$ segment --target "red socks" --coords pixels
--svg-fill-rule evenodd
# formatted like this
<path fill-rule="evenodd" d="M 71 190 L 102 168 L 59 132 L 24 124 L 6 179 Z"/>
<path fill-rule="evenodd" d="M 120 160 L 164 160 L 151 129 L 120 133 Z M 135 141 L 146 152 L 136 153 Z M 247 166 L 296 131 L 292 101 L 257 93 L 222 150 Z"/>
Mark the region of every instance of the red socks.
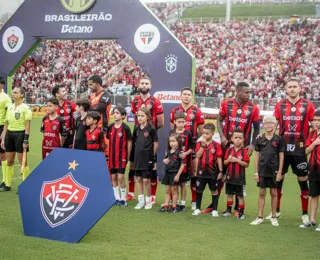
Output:
<path fill-rule="evenodd" d="M 151 196 L 156 196 L 156 193 L 158 185 L 158 178 L 154 179 L 151 179 Z"/>

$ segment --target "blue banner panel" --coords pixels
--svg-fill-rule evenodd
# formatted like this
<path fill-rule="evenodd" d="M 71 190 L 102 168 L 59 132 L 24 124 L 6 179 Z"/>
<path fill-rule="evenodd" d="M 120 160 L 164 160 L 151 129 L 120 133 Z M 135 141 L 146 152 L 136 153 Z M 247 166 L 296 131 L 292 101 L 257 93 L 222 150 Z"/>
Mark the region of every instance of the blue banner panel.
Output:
<path fill-rule="evenodd" d="M 55 149 L 31 174 L 18 188 L 21 212 L 24 231 L 24 235 L 72 243 L 78 243 L 85 235 L 106 213 L 111 208 L 115 201 L 112 187 L 108 171 L 103 153 L 78 150 L 62 149 Z"/>

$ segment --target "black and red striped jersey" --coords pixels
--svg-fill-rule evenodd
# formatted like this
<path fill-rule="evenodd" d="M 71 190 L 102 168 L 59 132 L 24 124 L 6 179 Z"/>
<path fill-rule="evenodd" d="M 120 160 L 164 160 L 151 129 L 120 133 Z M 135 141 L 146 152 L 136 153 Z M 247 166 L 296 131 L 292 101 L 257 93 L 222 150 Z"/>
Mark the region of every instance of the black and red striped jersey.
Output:
<path fill-rule="evenodd" d="M 285 154 L 290 154 L 294 153 L 305 154 L 305 142 L 308 137 L 310 129 L 310 123 L 313 119 L 315 110 L 314 105 L 306 99 L 301 98 L 294 105 L 287 99 L 282 100 L 276 104 L 274 114 L 275 118 L 279 121 L 279 135 L 284 138 L 285 150 Z"/>
<path fill-rule="evenodd" d="M 318 144 L 313 150 L 311 153 L 309 160 L 309 179 L 312 180 L 320 180 L 320 147 Z M 310 133 L 306 142 L 306 147 L 310 146 L 320 135 L 320 131 L 319 133 L 317 130 L 315 130 Z"/>
<path fill-rule="evenodd" d="M 131 103 L 131 109 L 133 114 L 136 115 L 137 115 L 138 110 L 142 107 L 146 107 L 149 108 L 152 119 L 152 123 L 155 128 L 157 127 L 157 115 L 160 115 L 164 113 L 162 104 L 161 104 L 160 100 L 154 97 L 155 96 L 150 96 L 148 99 L 144 100 L 142 99 L 140 95 L 139 96 L 135 96 Z M 139 124 L 137 120 L 137 116 L 135 116 L 135 125 L 139 125 Z"/>
<path fill-rule="evenodd" d="M 193 148 L 193 142 L 191 133 L 187 130 L 185 130 L 181 133 L 179 133 L 183 144 L 183 152 L 187 152 L 189 150 Z M 189 155 L 185 157 L 184 162 L 186 166 L 183 173 L 190 172 L 191 168 L 192 157 L 192 153 L 189 154 Z M 170 130 L 169 135 L 169 136 L 172 134 L 177 133 L 176 130 Z"/>
<path fill-rule="evenodd" d="M 246 185 L 245 168 L 238 163 L 234 162 L 230 162 L 227 167 L 226 178 L 226 183 L 228 183 L 238 185 Z M 241 149 L 237 150 L 233 147 L 230 147 L 226 152 L 223 160 L 227 160 L 230 155 L 239 159 L 244 162 L 250 163 L 250 158 L 248 154 L 248 149 L 244 148 L 239 148 Z"/>
<path fill-rule="evenodd" d="M 98 127 L 97 127 L 93 130 L 91 132 L 89 128 L 86 132 L 86 136 L 87 150 L 96 151 L 102 151 L 102 144 L 104 143 L 104 139 L 103 134 L 100 128 Z"/>
<path fill-rule="evenodd" d="M 204 151 L 201 158 L 198 159 L 198 162 L 197 177 L 206 178 L 216 178 L 219 171 L 217 160 L 218 157 L 222 158 L 223 156 L 222 149 L 220 144 L 214 141 L 213 141 L 209 144 L 208 144 L 204 147 Z M 196 147 L 196 153 L 200 148 L 201 146 L 201 142 L 197 142 Z"/>
<path fill-rule="evenodd" d="M 112 169 L 125 169 L 127 164 L 128 158 L 128 141 L 132 141 L 132 135 L 129 126 L 124 123 L 123 122 L 121 126 L 117 128 L 116 129 L 115 123 L 109 125 L 107 133 L 107 139 L 109 139 L 109 168 Z"/>
<path fill-rule="evenodd" d="M 193 105 L 189 107 L 189 108 L 185 110 L 182 106 L 183 105 L 179 105 L 172 110 L 170 116 L 170 122 L 174 124 L 174 117 L 175 113 L 180 112 L 184 112 L 186 115 L 186 122 L 185 129 L 189 131 L 193 137 L 193 141 L 196 142 L 197 138 L 197 130 L 199 125 L 203 125 L 205 123 L 204 116 L 201 110 L 197 106 Z"/>
<path fill-rule="evenodd" d="M 260 112 L 258 107 L 251 101 L 249 101 L 241 105 L 237 103 L 235 98 L 227 100 L 223 101 L 219 112 L 220 116 L 225 119 L 224 130 L 224 134 L 228 141 L 230 141 L 233 130 L 240 129 L 244 132 L 245 138 L 244 142 L 244 146 L 248 146 L 251 142 L 252 123 L 256 122 L 260 122 Z"/>
<path fill-rule="evenodd" d="M 66 136 L 67 132 L 65 127 L 65 123 L 63 119 L 59 116 L 58 116 L 54 119 L 52 121 L 48 115 L 43 118 L 43 119 L 40 132 L 41 131 L 44 135 L 42 146 L 45 148 L 50 147 L 48 148 L 57 147 L 61 147 L 60 136 Z"/>
<path fill-rule="evenodd" d="M 65 100 L 61 107 L 60 105 L 58 105 L 56 110 L 57 114 L 63 119 L 65 123 L 66 131 L 68 132 L 71 130 L 73 130 L 74 124 L 74 119 L 73 114 L 74 114 L 76 110 L 76 106 L 73 102 L 69 100 Z"/>

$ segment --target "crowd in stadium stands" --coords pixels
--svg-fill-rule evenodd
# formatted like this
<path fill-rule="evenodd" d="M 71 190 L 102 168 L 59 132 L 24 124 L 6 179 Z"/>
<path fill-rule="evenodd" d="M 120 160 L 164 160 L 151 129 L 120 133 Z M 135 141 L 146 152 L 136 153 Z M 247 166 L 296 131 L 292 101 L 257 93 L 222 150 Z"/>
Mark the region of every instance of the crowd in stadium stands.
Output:
<path fill-rule="evenodd" d="M 289 20 L 218 23 L 186 23 L 178 21 L 170 24 L 170 29 L 185 46 L 195 55 L 197 64 L 196 79 L 196 94 L 200 97 L 214 97 L 222 99 L 234 94 L 235 85 L 240 81 L 247 81 L 254 89 L 253 98 L 268 101 L 273 104 L 284 95 L 281 91 L 285 79 L 289 76 L 294 76 L 299 78 L 303 87 L 305 97 L 314 100 L 320 100 L 319 90 L 320 76 L 319 70 L 320 62 L 320 28 L 318 20 L 293 18 Z M 53 84 L 64 82 L 70 93 L 82 93 L 86 91 L 85 79 L 93 73 L 104 75 L 104 82 L 111 92 L 118 95 L 134 94 L 140 78 L 145 74 L 139 67 L 115 41 L 44 41 L 36 50 L 22 65 L 14 76 L 14 84 L 24 86 L 27 92 L 32 93 L 28 101 L 34 103 L 43 103 L 50 94 Z M 177 16 L 186 5 L 158 3 L 150 5 L 152 10 L 164 23 L 172 14 Z"/>

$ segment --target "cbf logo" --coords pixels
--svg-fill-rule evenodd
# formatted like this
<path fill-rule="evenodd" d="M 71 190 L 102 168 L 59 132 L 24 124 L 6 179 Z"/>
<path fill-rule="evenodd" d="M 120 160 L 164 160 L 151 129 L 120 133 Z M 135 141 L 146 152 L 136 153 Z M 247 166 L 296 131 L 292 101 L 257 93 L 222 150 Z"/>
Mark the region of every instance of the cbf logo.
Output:
<path fill-rule="evenodd" d="M 18 51 L 21 47 L 23 44 L 24 40 L 24 36 L 22 31 L 19 27 L 13 26 L 11 27 L 10 27 L 4 32 L 2 40 L 2 43 L 5 50 L 10 53 L 14 53 Z"/>
<path fill-rule="evenodd" d="M 84 203 L 86 199 L 89 192 L 89 188 L 83 186 L 76 181 L 71 173 L 68 173 L 67 175 L 57 180 L 49 181 L 43 183 L 41 192 L 40 197 L 40 205 L 42 214 L 48 224 L 53 228 L 54 228 L 63 224 L 70 220 L 80 209 Z"/>
<path fill-rule="evenodd" d="M 68 11 L 72 13 L 80 13 L 84 12 L 90 8 L 95 2 L 97 0 L 61 0 L 61 3 L 64 8 Z"/>
<path fill-rule="evenodd" d="M 177 61 L 178 61 L 176 56 L 172 54 L 169 55 L 165 58 L 166 66 L 167 73 L 168 72 L 171 74 L 175 72 L 177 68 Z"/>
<path fill-rule="evenodd" d="M 145 53 L 150 53 L 154 51 L 159 45 L 160 41 L 160 33 L 157 27 L 152 24 L 143 24 L 145 25 L 140 26 L 135 33 L 134 38 L 134 43 L 136 47 L 140 52 Z"/>

